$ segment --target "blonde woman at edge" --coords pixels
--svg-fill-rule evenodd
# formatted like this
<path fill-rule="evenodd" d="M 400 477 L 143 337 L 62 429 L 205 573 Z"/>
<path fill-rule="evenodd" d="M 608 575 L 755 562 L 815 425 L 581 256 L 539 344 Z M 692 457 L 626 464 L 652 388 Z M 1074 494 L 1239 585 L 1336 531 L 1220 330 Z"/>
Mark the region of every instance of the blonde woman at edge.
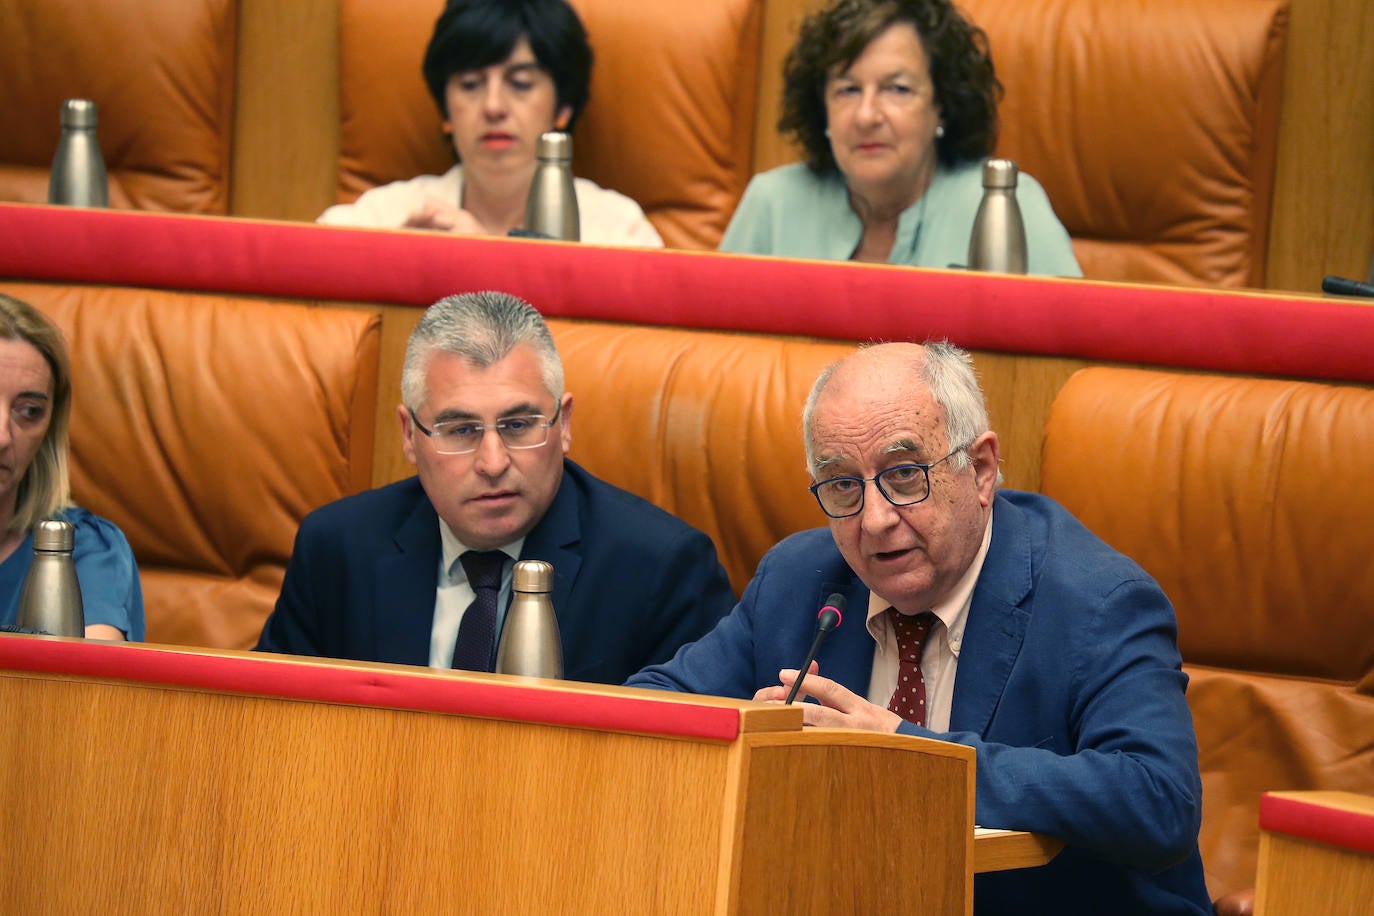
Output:
<path fill-rule="evenodd" d="M 71 504 L 68 472 L 68 432 L 72 395 L 69 357 L 60 333 L 41 312 L 22 301 L 0 292 L 0 435 L 0 625 L 15 626 L 20 594 L 33 557 L 33 528 L 43 518 L 62 518 L 75 526 L 74 561 L 82 593 L 86 637 L 111 640 L 143 640 L 145 630 L 143 602 L 137 567 L 127 539 L 113 523 Z"/>

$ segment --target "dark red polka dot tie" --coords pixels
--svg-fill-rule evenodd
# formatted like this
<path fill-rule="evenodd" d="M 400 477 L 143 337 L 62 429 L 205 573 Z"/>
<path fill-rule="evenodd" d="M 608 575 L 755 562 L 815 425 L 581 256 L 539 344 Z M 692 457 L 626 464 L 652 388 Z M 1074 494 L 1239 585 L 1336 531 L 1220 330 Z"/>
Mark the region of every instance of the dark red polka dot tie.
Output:
<path fill-rule="evenodd" d="M 926 694 L 921 665 L 924 643 L 936 619 L 930 611 L 912 616 L 900 613 L 894 608 L 889 608 L 887 612 L 897 638 L 899 661 L 897 684 L 887 708 L 915 725 L 924 727 L 926 720 Z"/>

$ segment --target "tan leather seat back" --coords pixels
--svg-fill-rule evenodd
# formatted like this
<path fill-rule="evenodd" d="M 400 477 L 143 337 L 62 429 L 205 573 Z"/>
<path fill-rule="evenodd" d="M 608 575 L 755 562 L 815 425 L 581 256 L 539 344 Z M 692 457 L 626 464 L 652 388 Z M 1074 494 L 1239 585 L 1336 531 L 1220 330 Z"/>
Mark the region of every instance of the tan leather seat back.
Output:
<path fill-rule="evenodd" d="M 762 0 L 716 0 L 710 3 L 637 4 L 616 0 L 570 0 L 584 21 L 595 56 L 590 100 L 574 135 L 574 173 L 636 199 L 670 247 L 714 248 L 749 178 Z M 439 0 L 398 4 L 383 0 L 340 0 L 340 129 L 339 200 L 347 202 L 376 184 L 446 171 L 454 162 L 451 146 L 441 132 L 441 118 L 419 72 L 424 50 L 443 2 Z"/>
<path fill-rule="evenodd" d="M 606 480 L 640 494 L 706 532 L 716 544 L 735 590 L 740 593 L 753 575 L 758 558 L 785 536 L 828 522 L 809 492 L 801 432 L 801 409 L 819 370 L 853 351 L 852 344 L 761 335 L 682 331 L 634 325 L 612 325 L 552 319 L 550 324 L 566 368 L 567 388 L 575 397 L 572 457 Z"/>
<path fill-rule="evenodd" d="M 988 33 L 997 73 L 1006 90 L 998 154 L 1012 158 L 1044 185 L 1058 215 L 1074 239 L 1076 255 L 1088 277 L 1198 285 L 1263 286 L 1288 21 L 1287 0 L 1036 0 L 961 0 L 960 6 Z"/>
<path fill-rule="evenodd" d="M 61 102 L 68 97 L 95 100 L 99 118 L 97 133 L 107 169 L 111 207 L 217 214 L 228 213 L 238 5 L 230 0 L 164 0 L 131 9 L 127 4 L 61 0 L 26 2 L 0 2 L 0 86 L 5 87 L 0 112 L 0 200 L 46 203 L 49 172 L 60 134 Z"/>
<path fill-rule="evenodd" d="M 1253 885 L 1256 861 L 1258 798 L 1264 790 L 1316 788 L 1374 792 L 1374 562 L 1374 480 L 1368 472 L 1374 416 L 1374 389 L 1299 382 L 1091 367 L 1075 374 L 1054 400 L 1043 443 L 1042 488 L 1111 544 L 1139 561 L 1159 582 L 1175 605 L 1200 747 L 1204 784 L 1203 854 L 1213 895 Z"/>
<path fill-rule="evenodd" d="M 4 289 L 49 313 L 67 337 L 73 362 L 72 483 L 77 503 L 115 522 L 126 534 L 138 560 L 145 596 L 148 641 L 226 648 L 251 648 L 276 599 L 299 521 L 312 509 L 370 485 L 381 320 L 376 313 L 161 291 L 7 283 Z"/>

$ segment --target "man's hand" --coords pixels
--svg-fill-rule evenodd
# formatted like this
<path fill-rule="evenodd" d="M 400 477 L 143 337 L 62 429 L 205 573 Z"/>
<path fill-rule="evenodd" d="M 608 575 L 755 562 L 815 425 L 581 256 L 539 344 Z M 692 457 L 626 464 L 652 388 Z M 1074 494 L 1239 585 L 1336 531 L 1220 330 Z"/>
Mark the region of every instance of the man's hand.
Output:
<path fill-rule="evenodd" d="M 808 703 L 802 704 L 805 724 L 814 726 L 852 728 L 894 733 L 902 721 L 898 715 L 885 708 L 871 703 L 834 681 L 818 675 L 818 664 L 813 660 L 795 702 L 799 703 L 808 696 L 816 697 L 820 705 Z M 784 702 L 799 674 L 798 669 L 784 669 L 779 672 L 780 685 L 761 689 L 753 696 L 756 701 L 779 703 Z"/>
<path fill-rule="evenodd" d="M 465 235 L 484 235 L 491 234 L 470 212 L 435 197 L 426 197 L 421 206 L 409 215 L 404 223 L 403 228 L 419 229 L 448 232 Z"/>

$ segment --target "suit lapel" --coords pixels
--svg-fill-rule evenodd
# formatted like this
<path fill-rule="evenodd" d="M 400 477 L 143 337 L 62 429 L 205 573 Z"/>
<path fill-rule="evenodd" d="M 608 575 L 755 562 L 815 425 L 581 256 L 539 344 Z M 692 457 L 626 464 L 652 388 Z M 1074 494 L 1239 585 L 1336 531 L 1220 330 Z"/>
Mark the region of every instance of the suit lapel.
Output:
<path fill-rule="evenodd" d="M 521 552 L 521 559 L 538 559 L 552 563 L 554 571 L 554 588 L 551 596 L 565 645 L 570 642 L 568 630 L 585 621 L 586 615 L 571 614 L 572 589 L 582 563 L 582 539 L 577 486 L 570 477 L 569 462 L 565 461 L 563 478 L 553 502 L 545 514 L 527 536 Z"/>
<path fill-rule="evenodd" d="M 966 731 L 984 735 L 996 710 L 1023 642 L 1030 617 L 1029 611 L 1023 606 L 1031 591 L 1032 552 L 1029 529 L 1018 507 L 998 496 L 994 504 L 992 540 L 972 598 L 962 644 L 952 703 L 950 731 Z"/>
<path fill-rule="evenodd" d="M 437 579 L 441 550 L 437 515 L 423 490 L 419 490 L 419 497 L 413 510 L 397 530 L 393 542 L 396 551 L 378 559 L 375 583 L 373 627 L 378 661 L 416 665 L 428 665 Z"/>

